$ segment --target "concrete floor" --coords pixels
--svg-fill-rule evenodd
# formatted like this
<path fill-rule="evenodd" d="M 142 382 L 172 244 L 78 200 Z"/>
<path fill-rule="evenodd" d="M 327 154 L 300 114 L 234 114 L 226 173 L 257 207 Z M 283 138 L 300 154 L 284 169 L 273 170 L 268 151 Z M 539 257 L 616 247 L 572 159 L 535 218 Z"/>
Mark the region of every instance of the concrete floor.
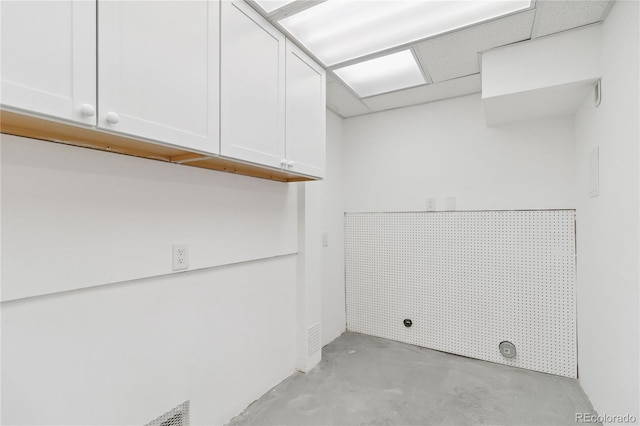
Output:
<path fill-rule="evenodd" d="M 231 421 L 229 425 L 416 425 L 576 425 L 575 413 L 594 413 L 592 406 L 576 380 L 516 368 L 462 357 L 356 333 L 347 332 L 323 349 L 323 358 L 320 364 L 307 374 L 295 373 L 268 392 Z"/>

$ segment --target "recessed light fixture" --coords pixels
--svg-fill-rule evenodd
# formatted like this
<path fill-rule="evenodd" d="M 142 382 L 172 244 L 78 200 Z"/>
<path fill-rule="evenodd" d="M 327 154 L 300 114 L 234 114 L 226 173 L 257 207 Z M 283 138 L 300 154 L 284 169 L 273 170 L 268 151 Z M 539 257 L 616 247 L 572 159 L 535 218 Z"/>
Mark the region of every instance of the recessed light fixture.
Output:
<path fill-rule="evenodd" d="M 278 21 L 286 30 L 327 66 L 337 65 L 346 61 L 491 19 L 531 7 L 531 0 L 431 0 L 359 1 L 329 0 Z"/>
<path fill-rule="evenodd" d="M 257 5 L 261 8 L 268 14 L 295 1 L 296 0 L 254 0 Z"/>
<path fill-rule="evenodd" d="M 365 97 L 419 85 L 427 83 L 413 55 L 410 50 L 406 50 L 333 70 L 336 74 L 361 97 Z"/>

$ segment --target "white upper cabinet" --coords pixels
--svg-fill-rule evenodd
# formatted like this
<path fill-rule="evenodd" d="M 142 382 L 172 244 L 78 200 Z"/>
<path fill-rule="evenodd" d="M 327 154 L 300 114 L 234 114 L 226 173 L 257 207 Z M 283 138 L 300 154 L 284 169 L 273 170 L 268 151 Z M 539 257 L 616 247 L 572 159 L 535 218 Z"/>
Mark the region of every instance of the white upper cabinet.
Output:
<path fill-rule="evenodd" d="M 326 75 L 324 69 L 305 54 L 287 39 L 286 62 L 286 151 L 287 169 L 292 172 L 319 177 L 323 177 L 325 168 L 325 157 L 326 109 L 325 105 L 326 91 Z"/>
<path fill-rule="evenodd" d="M 243 2 L 233 2 L 223 1 L 222 5 L 221 44 L 221 154 L 233 158 L 274 167 L 280 167 L 285 154 L 285 37 L 249 6 Z"/>
<path fill-rule="evenodd" d="M 98 126 L 105 129 L 207 153 L 219 153 L 219 31 L 220 5 L 219 1 L 124 1 L 98 0 L 98 48 L 99 56 L 98 89 L 99 93 Z"/>
<path fill-rule="evenodd" d="M 279 169 L 279 179 L 323 177 L 325 165 L 325 71 L 249 5 L 243 1 L 195 0 L 58 0 L 52 1 L 0 0 L 1 38 L 0 105 L 7 110 L 67 121 L 69 129 L 49 129 L 51 140 L 80 141 L 71 129 L 77 124 L 89 126 L 97 145 L 110 150 L 108 133 L 143 140 L 148 151 L 164 146 L 179 148 L 181 155 L 159 154 L 167 161 L 179 161 L 192 153 L 221 157 L 215 167 L 226 161 L 232 166 L 246 162 L 258 166 L 245 173 L 261 174 L 261 169 Z M 32 120 L 30 126 L 42 126 L 41 121 Z M 40 135 L 47 136 L 47 129 L 38 129 Z M 117 152 L 129 152 L 124 144 Z M 6 120 L 21 116 L 8 114 Z"/>
<path fill-rule="evenodd" d="M 96 124 L 96 3 L 89 1 L 24 1 L 2 0 L 0 4 L 1 26 L 1 102 L 4 107 L 9 107 L 90 125 Z"/>

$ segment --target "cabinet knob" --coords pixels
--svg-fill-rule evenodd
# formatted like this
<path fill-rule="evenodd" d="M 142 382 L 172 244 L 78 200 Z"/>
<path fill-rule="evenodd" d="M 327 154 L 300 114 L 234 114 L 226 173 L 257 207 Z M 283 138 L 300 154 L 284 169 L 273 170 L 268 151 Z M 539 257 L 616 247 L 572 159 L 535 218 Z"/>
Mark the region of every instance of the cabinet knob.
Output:
<path fill-rule="evenodd" d="M 80 108 L 80 111 L 83 116 L 87 117 L 91 117 L 95 116 L 96 112 L 96 110 L 94 106 L 90 104 L 82 104 Z"/>
<path fill-rule="evenodd" d="M 113 112 L 108 112 L 106 115 L 106 121 L 111 124 L 115 124 L 119 122 L 119 116 L 117 113 Z"/>
<path fill-rule="evenodd" d="M 284 168 L 286 168 L 288 164 L 288 163 L 287 159 L 282 159 L 281 162 L 281 166 Z"/>
<path fill-rule="evenodd" d="M 289 168 L 290 169 L 294 167 L 294 162 L 292 161 L 288 161 L 286 165 L 288 169 Z"/>

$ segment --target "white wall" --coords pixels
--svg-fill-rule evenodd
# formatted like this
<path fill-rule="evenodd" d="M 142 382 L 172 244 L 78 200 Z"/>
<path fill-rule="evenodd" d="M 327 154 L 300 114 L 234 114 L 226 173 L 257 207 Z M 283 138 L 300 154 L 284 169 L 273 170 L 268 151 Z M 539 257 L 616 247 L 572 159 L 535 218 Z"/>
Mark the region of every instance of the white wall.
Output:
<path fill-rule="evenodd" d="M 143 425 L 187 399 L 191 401 L 191 420 L 193 424 L 223 424 L 277 383 L 293 372 L 295 359 L 295 255 L 70 292 L 4 303 L 2 307 L 2 424 L 79 425 Z"/>
<path fill-rule="evenodd" d="M 3 213 L 2 218 L 3 244 L 11 249 L 4 252 L 2 300 L 7 300 L 172 273 L 172 243 L 188 243 L 190 269 L 203 268 L 297 252 L 297 211 L 295 186 L 275 182 L 125 156 L 105 153 L 6 135 L 2 135 Z"/>
<path fill-rule="evenodd" d="M 346 327 L 345 307 L 344 266 L 344 205 L 343 190 L 344 184 L 342 159 L 343 155 L 343 120 L 327 110 L 327 123 L 326 174 L 322 184 L 323 231 L 328 234 L 328 246 L 322 248 L 323 263 L 322 268 L 322 345 L 328 344 L 345 331 Z"/>
<path fill-rule="evenodd" d="M 322 181 L 315 181 L 298 184 L 299 238 L 297 262 L 297 304 L 298 308 L 297 325 L 298 359 L 296 365 L 297 369 L 303 372 L 308 372 L 321 361 L 321 353 L 320 336 L 317 332 L 311 333 L 311 329 L 321 328 L 322 314 L 322 221 Z"/>
<path fill-rule="evenodd" d="M 601 25 L 593 25 L 541 38 L 500 47 L 482 53 L 482 97 L 486 98 L 550 87 L 585 80 L 597 79 L 601 74 L 601 54 L 599 43 L 601 35 Z"/>
<path fill-rule="evenodd" d="M 603 59 L 602 104 L 596 109 L 592 99 L 587 99 L 576 116 L 577 172 L 578 314 L 579 375 L 582 384 L 598 413 L 611 415 L 630 413 L 640 419 L 638 403 L 640 396 L 638 391 L 639 375 L 639 276 L 638 271 L 639 253 L 638 144 L 640 140 L 639 121 L 639 36 L 638 23 L 640 19 L 639 4 L 634 1 L 617 1 L 603 26 Z M 588 155 L 597 145 L 600 151 L 600 196 L 588 198 Z"/>
<path fill-rule="evenodd" d="M 222 424 L 243 410 L 246 406 L 295 370 L 296 352 L 297 195 L 296 184 L 286 184 L 2 135 L 2 241 L 3 249 L 2 289 L 21 296 L 65 290 L 69 291 L 2 303 L 2 424 L 143 424 L 190 398 L 193 424 Z M 171 274 L 171 245 L 174 241 L 189 243 L 191 266 L 202 269 Z M 134 281 L 122 282 L 129 275 L 162 275 Z M 210 268 L 223 262 L 238 264 Z M 106 285 L 70 290 L 100 284 Z"/>
<path fill-rule="evenodd" d="M 457 196 L 457 210 L 486 209 L 538 209 L 575 208 L 575 150 L 573 120 L 571 116 L 518 123 L 489 128 L 485 124 L 480 94 L 352 118 L 344 121 L 344 195 L 346 211 L 391 211 L 424 210 L 426 197 L 436 197 L 439 207 L 443 207 L 443 196 Z"/>
<path fill-rule="evenodd" d="M 482 53 L 481 61 L 482 69 L 482 95 L 487 125 L 493 125 L 565 115 L 574 115 L 586 97 L 593 93 L 593 87 L 601 75 L 601 39 L 602 25 L 596 24 L 524 42 L 507 45 Z"/>

